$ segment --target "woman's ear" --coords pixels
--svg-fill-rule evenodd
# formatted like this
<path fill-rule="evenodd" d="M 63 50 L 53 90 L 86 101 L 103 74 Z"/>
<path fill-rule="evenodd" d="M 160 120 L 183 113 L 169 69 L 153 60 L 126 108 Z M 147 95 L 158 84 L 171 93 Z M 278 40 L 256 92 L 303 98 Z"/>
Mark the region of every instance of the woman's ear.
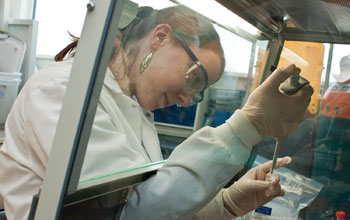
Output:
<path fill-rule="evenodd" d="M 151 47 L 154 51 L 155 50 L 159 47 L 164 45 L 166 42 L 170 41 L 171 37 L 172 29 L 170 25 L 168 24 L 158 24 L 153 30 L 151 34 Z"/>

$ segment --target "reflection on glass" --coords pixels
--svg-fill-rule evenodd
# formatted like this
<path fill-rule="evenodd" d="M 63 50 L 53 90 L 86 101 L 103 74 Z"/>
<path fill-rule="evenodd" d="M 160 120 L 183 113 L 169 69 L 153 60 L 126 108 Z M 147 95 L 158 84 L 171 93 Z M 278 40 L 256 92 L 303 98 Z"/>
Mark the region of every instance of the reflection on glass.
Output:
<path fill-rule="evenodd" d="M 324 95 L 321 103 L 318 121 L 318 125 L 314 155 L 312 174 L 312 178 L 324 184 L 324 187 L 316 201 L 314 207 L 319 206 L 328 207 L 323 210 L 318 212 L 313 209 L 309 215 L 313 218 L 327 218 L 329 214 L 341 210 L 349 210 L 350 206 L 349 202 L 350 194 L 350 176 L 347 174 L 350 167 L 350 108 L 350 56 L 347 54 L 339 60 L 339 72 L 333 76 L 336 81 L 329 86 Z M 333 64 L 338 61 L 338 58 Z"/>
<path fill-rule="evenodd" d="M 151 166 L 159 165 L 164 163 L 164 161 L 158 161 L 160 162 L 151 163 L 144 165 L 136 167 L 129 169 L 124 170 L 112 173 L 108 173 L 104 175 L 96 176 L 89 178 L 85 179 L 81 179 L 80 178 L 79 183 L 83 183 L 95 180 L 97 180 L 113 176 L 117 176 L 114 178 L 118 178 L 117 175 L 118 175 L 129 172 L 134 171 L 140 170 L 146 168 L 153 167 Z M 104 180 L 100 181 L 103 182 L 103 181 Z"/>
<path fill-rule="evenodd" d="M 293 63 L 301 69 L 300 75 L 306 78 L 310 81 L 310 85 L 313 87 L 314 91 L 308 110 L 311 114 L 317 114 L 320 100 L 321 77 L 323 70 L 323 59 L 325 54 L 324 50 L 324 46 L 322 43 L 306 42 L 286 41 L 283 48 L 278 66 L 278 67 L 282 67 L 291 63 Z"/>
<path fill-rule="evenodd" d="M 322 184 L 321 190 L 317 196 L 307 208 L 301 210 L 299 216 L 305 219 L 334 219 L 336 211 L 345 210 L 349 210 L 350 206 L 349 200 L 350 192 L 350 179 L 347 171 L 350 167 L 350 147 L 350 77 L 350 63 L 348 45 L 334 45 L 335 50 L 331 55 L 336 54 L 330 62 L 331 67 L 329 72 L 326 72 L 327 63 L 325 63 L 329 48 L 320 43 L 306 42 L 286 41 L 280 57 L 279 67 L 292 63 L 294 63 L 301 68 L 301 75 L 309 80 L 314 89 L 311 103 L 300 127 L 286 138 L 280 149 L 279 156 L 292 156 L 293 162 L 288 166 L 299 175 Z M 272 158 L 275 142 L 274 138 L 264 137 L 254 150 L 255 153 L 268 158 Z M 329 87 L 323 93 L 324 81 L 326 73 L 331 80 Z M 332 70 L 334 66 L 337 66 L 336 70 Z"/>
<path fill-rule="evenodd" d="M 172 208 L 170 215 L 179 213 L 184 216 L 195 209 L 204 208 L 216 194 L 223 201 L 219 190 L 240 170 L 250 154 L 249 138 L 256 140 L 260 138 L 256 124 L 245 123 L 249 137 L 245 137 L 227 124 L 222 130 L 208 127 L 217 127 L 230 118 L 233 112 L 243 106 L 250 92 L 257 88 L 262 78 L 269 52 L 266 48 L 266 42 L 259 41 L 248 34 L 250 27 L 242 26 L 244 34 L 215 20 L 217 26 L 205 17 L 182 5 L 173 6 L 175 1 L 163 1 L 161 8 L 159 2 L 153 1 L 158 10 L 147 7 L 138 8 L 133 4 L 123 8 L 123 23 L 114 42 L 112 53 L 103 83 L 103 87 L 98 103 L 80 179 L 80 186 L 97 180 L 101 183 L 110 177 L 117 178 L 123 175 L 162 164 L 164 158 L 170 158 L 154 177 L 143 182 L 130 195 L 131 201 L 139 203 L 138 193 L 142 194 L 142 202 L 147 208 L 129 211 L 130 216 L 146 212 L 159 211 L 153 203 Z M 330 219 L 338 209 L 349 210 L 349 177 L 346 173 L 350 165 L 349 159 L 350 133 L 349 128 L 350 60 L 349 53 L 342 54 L 342 58 L 337 60 L 334 55 L 332 66 L 339 65 L 339 71 L 325 71 L 325 47 L 322 43 L 285 41 L 278 67 L 293 63 L 302 69 L 301 75 L 309 80 L 314 89 L 311 103 L 300 127 L 284 140 L 280 156 L 294 156 L 294 161 L 289 167 L 293 176 L 302 176 L 303 180 L 324 186 L 315 201 L 300 215 L 308 219 Z M 39 80 L 31 81 L 39 92 L 29 98 L 38 98 L 37 103 L 29 103 L 38 109 L 33 109 L 35 117 L 29 118 L 34 125 L 28 128 L 30 132 L 29 157 L 23 149 L 14 152 L 26 161 L 15 161 L 18 170 L 32 158 L 38 158 L 38 163 L 28 166 L 31 177 L 36 178 L 36 186 L 40 187 L 45 171 L 56 124 L 73 62 L 74 53 L 70 54 L 63 53 L 57 61 L 63 61 L 43 70 L 49 72 L 42 77 L 49 77 L 49 88 L 37 87 Z M 199 62 L 205 67 L 210 84 L 202 103 L 186 108 L 179 108 L 175 105 L 189 107 L 193 96 L 186 84 L 186 75 L 197 76 L 191 71 L 193 66 L 200 66 Z M 242 16 L 260 16 L 254 24 L 270 32 L 258 39 L 265 39 L 269 36 L 277 36 L 278 22 L 274 21 L 276 14 L 286 1 L 267 1 L 268 8 L 251 13 L 241 10 Z M 112 186 L 109 199 L 100 197 L 81 209 L 103 209 L 108 216 L 117 215 L 115 207 L 125 202 L 124 190 L 114 194 Z M 324 22 L 316 28 L 311 22 L 306 25 L 300 20 L 289 19 L 285 31 L 294 31 L 296 36 L 311 30 L 325 31 L 336 27 Z M 255 148 L 255 153 L 271 159 L 275 142 L 272 137 L 265 137 Z M 178 131 L 187 129 L 192 133 L 196 124 L 207 126 L 187 141 Z M 170 125 L 169 135 L 163 134 L 159 137 L 153 120 Z M 11 140 L 25 143 L 27 137 L 20 134 L 25 128 L 19 126 L 13 133 L 19 136 Z M 14 148 L 5 143 L 2 152 L 3 158 L 16 158 L 9 155 Z M 322 88 L 328 85 L 323 79 L 331 74 L 335 78 L 323 94 Z M 252 0 L 247 10 L 258 9 L 260 1 Z M 64 50 L 74 52 L 78 39 Z M 26 114 L 11 118 L 13 127 L 18 126 L 17 120 Z M 72 218 L 102 218 L 89 215 L 83 211 L 88 217 L 80 215 Z M 76 138 L 84 144 L 85 133 Z M 260 96 L 256 103 L 268 101 L 265 97 Z M 73 202 L 66 201 L 67 212 Z M 270 25 L 260 25 L 265 21 L 271 21 Z M 94 199 L 96 194 L 92 189 L 90 196 Z M 42 105 L 47 102 L 53 101 L 54 105 Z M 24 104 L 29 99 L 20 96 Z M 18 106 L 14 113 L 24 109 Z M 208 6 L 196 1 L 195 5 Z M 240 119 L 247 120 L 242 113 Z M 334 54 L 339 50 L 336 44 Z M 203 117 L 197 117 L 200 110 Z M 20 143 L 16 147 L 24 146 Z"/>
<path fill-rule="evenodd" d="M 301 70 L 301 75 L 309 80 L 314 90 L 310 105 L 301 125 L 294 133 L 288 136 L 282 144 L 280 156 L 293 156 L 293 163 L 289 167 L 292 171 L 293 175 L 301 177 L 318 186 L 317 194 L 322 185 L 322 190 L 312 204 L 308 206 L 306 210 L 301 210 L 300 215 L 308 219 L 325 219 L 333 215 L 337 210 L 348 208 L 349 180 L 344 174 L 349 167 L 349 153 L 346 147 L 350 145 L 349 140 L 348 121 L 350 117 L 344 110 L 348 108 L 347 97 L 350 90 L 349 79 L 331 85 L 323 97 L 324 75 L 330 73 L 324 71 L 326 52 L 324 44 L 311 42 L 285 41 L 278 68 L 294 62 Z M 182 136 L 177 136 L 170 127 L 169 135 L 159 134 L 160 143 L 154 141 L 158 138 L 153 126 L 153 115 L 156 122 L 187 127 L 191 129 L 198 119 L 196 115 L 199 105 L 194 105 L 188 108 L 179 107 L 173 104 L 187 105 L 185 96 L 173 103 L 171 94 L 166 93 L 149 105 L 143 101 L 154 90 L 143 90 L 139 93 L 135 90 L 146 87 L 123 87 L 130 82 L 123 81 L 123 76 L 115 75 L 116 66 L 110 65 L 112 72 L 107 72 L 104 89 L 101 98 L 117 88 L 111 84 L 118 82 L 117 91 L 113 96 L 118 108 L 127 120 L 116 119 L 105 113 L 110 111 L 114 114 L 114 108 L 110 109 L 104 104 L 102 100 L 98 108 L 85 161 L 89 161 L 84 166 L 80 183 L 85 183 L 91 181 L 134 171 L 136 167 L 151 166 L 146 164 L 168 158 L 176 147 L 186 139 Z M 210 86 L 206 93 L 204 119 L 200 122 L 202 126 L 208 126 L 217 127 L 227 120 L 235 110 L 241 108 L 250 92 L 254 90 L 260 83 L 269 52 L 266 47 L 266 42 L 247 40 L 215 24 L 215 30 L 220 37 L 226 61 L 226 65 L 223 74 L 220 78 L 214 76 L 216 83 Z M 147 57 L 154 57 L 144 61 L 146 68 L 142 68 L 141 72 L 145 77 L 151 67 L 156 64 L 162 71 L 169 73 L 167 77 L 183 72 L 193 65 L 193 59 L 189 65 L 183 65 L 180 69 L 176 64 L 180 59 L 161 54 L 165 57 L 174 61 L 170 63 L 165 59 L 160 60 L 155 51 L 148 52 Z M 180 30 L 181 38 L 185 39 L 191 50 L 202 63 L 203 55 L 195 48 L 201 44 L 201 35 L 192 36 L 192 26 L 187 30 Z M 270 137 L 266 137 L 254 148 L 256 153 L 268 158 L 272 157 L 275 141 Z M 133 37 L 121 39 L 128 53 L 127 43 L 139 40 L 138 32 L 134 33 L 126 27 L 122 35 L 129 32 Z M 148 81 L 147 88 L 163 88 L 153 82 L 164 79 L 160 74 L 152 81 Z M 133 19 L 131 27 L 136 27 L 146 17 Z M 173 83 L 166 85 L 168 90 L 177 84 L 175 77 Z M 151 8 L 147 8 L 144 13 L 153 13 Z M 116 55 L 119 70 L 123 60 L 118 60 Z M 102 150 L 91 146 L 107 146 Z M 132 100 L 125 99 L 125 95 L 131 96 Z M 346 68 L 341 70 L 346 75 Z M 137 135 L 131 138 L 128 134 Z M 204 63 L 206 70 L 210 68 Z M 152 69 L 153 74 L 158 69 Z M 102 171 L 96 167 L 103 167 Z M 116 166 L 110 166 L 113 162 Z"/>
<path fill-rule="evenodd" d="M 123 208 L 124 199 L 123 199 L 123 191 L 114 191 L 111 189 L 106 193 L 101 193 L 101 195 L 97 196 L 94 195 L 94 192 L 88 192 L 83 196 L 86 198 L 74 202 L 65 204 L 62 213 L 62 217 L 59 219 L 66 220 L 92 220 L 96 219 L 111 220 L 115 220 L 120 213 Z"/>
<path fill-rule="evenodd" d="M 228 40 L 223 41 L 221 47 L 219 39 L 220 34 L 209 19 L 184 6 L 175 6 L 170 2 L 161 8 L 156 4 L 158 11 L 148 7 L 154 3 L 150 2 L 141 2 L 147 7 L 140 7 L 136 15 L 135 7 L 129 5 L 123 8 L 124 12 L 123 25 L 120 29 L 105 78 L 88 145 L 80 178 L 84 180 L 89 180 L 117 174 L 121 172 L 129 171 L 136 167 L 163 160 L 166 155 L 162 155 L 157 132 L 154 126 L 154 121 L 184 126 L 190 129 L 194 126 L 197 105 L 190 106 L 193 94 L 189 92 L 186 83 L 186 75 L 196 62 L 184 48 L 178 39 L 182 39 L 206 70 L 208 75 L 209 86 L 221 77 L 223 70 L 224 59 L 222 55 Z M 235 76 L 232 82 L 246 85 L 241 88 L 237 85 L 230 84 L 230 88 L 242 90 L 239 95 L 234 107 L 230 109 L 230 113 L 241 106 L 245 96 L 250 62 L 252 43 L 238 37 L 230 32 L 232 40 L 239 40 L 244 43 L 245 56 L 242 56 L 243 50 L 241 50 L 241 60 L 236 59 L 236 63 L 244 65 L 244 73 L 233 72 L 227 73 Z M 229 61 L 236 54 L 236 48 L 224 57 Z M 178 108 L 176 104 L 186 107 L 187 108 Z M 153 41 L 152 45 L 147 43 Z M 125 22 L 129 19 L 129 23 Z M 206 50 L 202 50 L 205 46 Z"/>
<path fill-rule="evenodd" d="M 249 155 L 248 150 L 236 135 L 232 135 L 236 153 L 234 161 L 228 157 L 227 150 L 232 148 L 230 140 L 223 140 L 224 147 L 217 149 L 209 140 L 205 140 L 209 136 L 204 132 L 199 134 L 177 148 L 174 152 L 161 151 L 158 135 L 153 124 L 153 117 L 159 109 L 177 104 L 189 107 L 193 94 L 186 93 L 186 76 L 197 61 L 190 54 L 194 54 L 205 68 L 208 75 L 209 88 L 206 92 L 207 111 L 201 124 L 215 127 L 223 123 L 234 111 L 242 106 L 250 90 L 258 70 L 254 67 L 257 51 L 265 48 L 252 39 L 246 40 L 230 32 L 225 34 L 221 45 L 219 39 L 223 32 L 229 32 L 213 25 L 208 19 L 183 6 L 178 6 L 157 10 L 146 7 L 140 8 L 135 18 L 131 20 L 129 25 L 121 29 L 108 67 L 93 124 L 78 187 L 90 182 L 99 181 L 104 185 L 104 180 L 122 175 L 143 168 L 152 166 L 172 154 L 167 162 L 149 181 L 145 181 L 129 195 L 133 203 L 139 199 L 134 197 L 142 190 L 142 203 L 148 205 L 156 201 L 168 202 L 163 200 L 171 194 L 170 204 L 175 213 L 178 208 L 183 213 L 193 211 L 186 207 L 177 207 L 177 200 L 186 202 L 188 193 L 183 192 L 199 189 L 206 198 L 212 189 L 219 190 L 218 185 L 224 185 L 232 175 L 231 171 L 225 173 L 226 177 L 211 178 L 229 167 L 239 170 Z M 176 109 L 174 114 L 179 121 L 188 127 L 193 127 L 196 117 L 187 118 L 184 111 Z M 174 32 L 185 42 L 189 49 L 184 50 L 183 46 L 176 40 Z M 138 213 L 129 212 L 129 216 L 149 211 L 142 207 Z M 163 109 L 160 113 L 164 119 L 168 115 Z M 181 192 L 173 194 L 172 190 L 177 187 Z M 199 195 L 199 202 L 204 204 L 203 196 Z M 197 111 L 198 105 L 192 107 L 192 113 Z M 206 166 L 218 171 L 208 172 Z M 224 70 L 225 58 L 229 65 Z M 104 211 L 104 206 L 98 206 L 98 210 Z M 230 135 L 232 131 L 229 128 L 226 132 Z M 158 187 L 166 189 L 158 192 Z M 211 196 L 215 194 L 223 196 L 215 191 Z M 112 205 L 118 205 L 118 199 Z M 96 203 L 103 202 L 99 198 Z M 258 136 L 257 132 L 253 130 L 254 134 Z M 89 207 L 88 203 L 83 209 Z M 187 202 L 191 206 L 192 201 Z M 217 183 L 213 183 L 214 178 Z"/>

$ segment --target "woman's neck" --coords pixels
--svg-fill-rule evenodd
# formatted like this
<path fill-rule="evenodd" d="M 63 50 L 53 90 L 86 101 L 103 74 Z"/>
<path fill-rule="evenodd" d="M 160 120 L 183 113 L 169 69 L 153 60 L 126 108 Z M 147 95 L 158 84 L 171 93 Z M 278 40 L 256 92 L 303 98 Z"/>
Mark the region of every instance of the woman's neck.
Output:
<path fill-rule="evenodd" d="M 126 61 L 126 57 L 122 58 L 122 56 L 117 56 L 111 63 L 110 61 L 109 67 L 113 75 L 124 94 L 125 94 L 130 97 L 133 95 L 131 88 L 131 81 L 129 77 L 127 65 Z"/>

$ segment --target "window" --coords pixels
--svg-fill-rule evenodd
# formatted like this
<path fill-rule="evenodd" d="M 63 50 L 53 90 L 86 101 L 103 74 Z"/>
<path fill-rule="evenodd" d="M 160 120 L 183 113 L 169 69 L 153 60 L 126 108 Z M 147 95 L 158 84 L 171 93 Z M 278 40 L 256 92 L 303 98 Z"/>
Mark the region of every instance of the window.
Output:
<path fill-rule="evenodd" d="M 37 56 L 46 56 L 53 57 L 61 50 L 70 43 L 71 43 L 70 38 L 68 31 L 72 34 L 79 37 L 82 29 L 85 16 L 86 12 L 86 5 L 89 0 L 76 0 L 72 1 L 66 0 L 59 1 L 51 0 L 36 0 L 36 10 L 35 19 L 39 21 L 39 26 L 37 46 Z"/>

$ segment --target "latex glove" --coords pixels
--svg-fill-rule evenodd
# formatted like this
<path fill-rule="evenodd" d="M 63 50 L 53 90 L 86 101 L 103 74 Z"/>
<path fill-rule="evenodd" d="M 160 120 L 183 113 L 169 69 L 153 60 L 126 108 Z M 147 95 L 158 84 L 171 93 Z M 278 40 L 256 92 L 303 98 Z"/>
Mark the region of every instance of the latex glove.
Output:
<path fill-rule="evenodd" d="M 261 136 L 285 136 L 294 131 L 300 124 L 307 108 L 311 100 L 311 96 L 313 92 L 312 86 L 308 85 L 303 86 L 298 92 L 293 95 L 288 96 L 279 90 L 280 84 L 295 72 L 295 64 L 290 65 L 275 71 L 256 89 L 251 93 L 245 105 L 242 110 L 245 115 L 258 131 Z"/>
<path fill-rule="evenodd" d="M 230 187 L 226 189 L 223 193 L 223 197 L 225 208 L 237 217 L 242 216 L 266 203 L 270 201 L 274 198 L 279 196 L 283 196 L 285 192 L 281 188 L 279 181 L 279 177 L 276 175 L 277 178 L 270 182 L 266 181 L 267 178 L 269 178 L 270 171 L 272 164 L 272 160 L 261 165 L 251 169 L 242 177 Z M 284 166 L 291 162 L 291 157 L 285 157 L 283 158 L 279 158 L 276 163 L 276 168 Z M 267 189 L 271 189 L 271 193 L 268 197 L 265 193 Z"/>

